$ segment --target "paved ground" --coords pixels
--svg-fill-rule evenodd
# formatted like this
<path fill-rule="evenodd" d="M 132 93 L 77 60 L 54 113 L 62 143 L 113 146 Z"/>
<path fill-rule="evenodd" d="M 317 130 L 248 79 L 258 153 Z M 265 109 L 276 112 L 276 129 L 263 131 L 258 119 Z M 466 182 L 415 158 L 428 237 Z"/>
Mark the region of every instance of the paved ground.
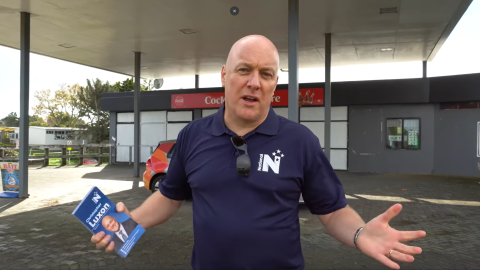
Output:
<path fill-rule="evenodd" d="M 85 166 L 79 169 L 75 167 L 30 169 L 30 198 L 26 200 L 13 199 L 0 199 L 0 269 L 87 269 L 94 268 L 117 269 L 190 269 L 190 258 L 193 242 L 191 208 L 191 202 L 185 203 L 177 214 L 166 224 L 147 230 L 127 259 L 96 249 L 89 241 L 91 233 L 70 214 L 79 201 L 93 185 L 98 185 L 113 201 L 124 201 L 131 209 L 137 207 L 149 194 L 138 180 L 130 177 L 133 170 L 130 166 L 111 165 L 101 167 Z M 405 209 L 390 225 L 401 230 L 413 230 L 422 229 L 427 231 L 427 237 L 415 242 L 425 250 L 412 264 L 401 264 L 402 269 L 478 269 L 480 262 L 478 254 L 480 247 L 480 179 L 473 179 L 431 176 L 393 175 L 376 175 L 339 173 L 351 205 L 368 221 L 385 210 L 395 202 L 401 202 Z M 343 246 L 327 235 L 317 218 L 311 215 L 304 206 L 300 206 L 300 217 L 307 220 L 302 226 L 302 245 L 306 262 L 306 269 L 387 269 L 386 267 L 350 248 Z"/>

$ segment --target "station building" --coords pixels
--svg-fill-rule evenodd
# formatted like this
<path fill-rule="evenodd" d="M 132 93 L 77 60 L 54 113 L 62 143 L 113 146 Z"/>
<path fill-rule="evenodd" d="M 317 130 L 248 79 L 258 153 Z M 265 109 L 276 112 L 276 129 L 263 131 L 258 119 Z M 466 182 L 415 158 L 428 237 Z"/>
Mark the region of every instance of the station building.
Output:
<path fill-rule="evenodd" d="M 425 78 L 345 82 L 332 82 L 331 138 L 331 163 L 335 170 L 354 172 L 384 173 L 431 174 L 445 175 L 480 176 L 480 74 L 461 75 Z M 151 147 L 156 147 L 159 141 L 175 139 L 181 129 L 193 120 L 215 113 L 224 99 L 223 87 L 209 88 L 140 92 L 140 128 L 141 162 L 145 162 L 149 157 Z M 101 99 L 102 110 L 110 112 L 110 143 L 117 145 L 116 162 L 129 162 L 129 147 L 133 145 L 134 131 L 133 92 L 104 94 Z M 299 122 L 307 127 L 324 143 L 324 83 L 300 83 L 299 98 Z M 288 118 L 288 85 L 278 85 L 272 100 L 272 106 L 277 114 Z"/>

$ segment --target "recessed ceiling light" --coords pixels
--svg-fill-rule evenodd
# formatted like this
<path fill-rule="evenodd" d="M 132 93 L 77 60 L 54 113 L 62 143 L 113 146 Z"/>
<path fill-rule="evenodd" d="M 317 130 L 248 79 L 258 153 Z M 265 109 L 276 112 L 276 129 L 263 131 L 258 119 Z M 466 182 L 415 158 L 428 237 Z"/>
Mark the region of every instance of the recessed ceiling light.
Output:
<path fill-rule="evenodd" d="M 398 7 L 390 7 L 388 8 L 380 8 L 379 10 L 380 14 L 396 13 L 398 13 Z"/>
<path fill-rule="evenodd" d="M 279 69 L 283 72 L 288 72 L 288 69 Z"/>
<path fill-rule="evenodd" d="M 144 66 L 143 65 L 142 69 L 148 69 L 150 67 Z"/>
<path fill-rule="evenodd" d="M 195 30 L 191 29 L 180 29 L 182 30 L 178 30 L 185 34 L 190 34 L 197 33 Z"/>
<path fill-rule="evenodd" d="M 72 48 L 76 46 L 66 43 L 58 45 L 65 48 Z"/>
<path fill-rule="evenodd" d="M 390 47 L 388 48 L 380 48 L 380 51 L 383 52 L 393 51 L 394 49 Z"/>

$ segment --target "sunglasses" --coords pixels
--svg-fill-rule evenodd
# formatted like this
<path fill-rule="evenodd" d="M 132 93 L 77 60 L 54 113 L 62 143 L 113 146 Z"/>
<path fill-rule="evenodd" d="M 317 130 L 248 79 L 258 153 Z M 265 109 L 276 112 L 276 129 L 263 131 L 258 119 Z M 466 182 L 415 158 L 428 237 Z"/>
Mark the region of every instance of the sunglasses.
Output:
<path fill-rule="evenodd" d="M 237 156 L 236 166 L 237 172 L 239 175 L 248 177 L 250 172 L 251 166 L 250 159 L 248 155 L 246 142 L 242 137 L 238 136 L 232 136 L 231 140 L 234 146 L 237 150 L 241 150 L 245 152 L 244 154 L 241 154 Z"/>

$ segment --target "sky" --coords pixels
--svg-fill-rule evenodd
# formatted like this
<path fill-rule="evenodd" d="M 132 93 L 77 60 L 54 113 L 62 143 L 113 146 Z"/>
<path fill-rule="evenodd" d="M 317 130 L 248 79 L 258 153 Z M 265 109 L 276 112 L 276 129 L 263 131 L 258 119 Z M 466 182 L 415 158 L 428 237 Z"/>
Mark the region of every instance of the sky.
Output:
<path fill-rule="evenodd" d="M 428 77 L 475 73 L 480 73 L 480 50 L 475 49 L 480 47 L 480 32 L 477 28 L 480 24 L 480 0 L 474 0 L 449 37 L 435 57 L 433 61 L 428 63 L 427 72 Z M 85 85 L 87 79 L 99 79 L 113 83 L 129 78 L 128 76 L 51 58 L 31 53 L 30 60 L 30 114 L 33 115 L 32 107 L 36 105 L 36 100 L 34 96 L 35 91 L 46 89 L 57 90 L 62 83 L 69 85 L 76 84 Z M 332 66 L 332 82 L 341 81 L 376 80 L 387 79 L 417 78 L 422 77 L 422 62 L 405 62 L 385 64 L 345 66 Z M 0 46 L 0 106 L 0 119 L 4 117 L 11 112 L 16 112 L 19 116 L 20 100 L 20 51 L 15 49 Z M 162 90 L 188 88 L 194 88 L 195 80 L 194 76 L 180 77 L 165 78 Z M 324 82 L 324 68 L 314 68 L 312 69 L 299 69 L 299 83 L 314 82 Z M 216 74 L 200 75 L 200 87 L 220 87 L 220 73 Z M 288 84 L 288 73 L 280 72 L 279 84 Z M 3 102 L 8 98 L 8 102 Z"/>

